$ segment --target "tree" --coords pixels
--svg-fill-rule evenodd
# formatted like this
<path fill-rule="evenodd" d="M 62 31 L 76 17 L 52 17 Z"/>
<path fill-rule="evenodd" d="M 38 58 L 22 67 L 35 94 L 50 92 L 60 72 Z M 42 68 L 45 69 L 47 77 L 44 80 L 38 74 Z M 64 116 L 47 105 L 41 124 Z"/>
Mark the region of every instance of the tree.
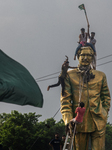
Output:
<path fill-rule="evenodd" d="M 7 113 L 0 114 L 0 141 L 4 148 L 4 150 L 8 150 L 9 146 L 11 149 L 12 150 L 34 150 L 47 150 L 51 149 L 49 145 L 49 142 L 53 139 L 56 132 L 57 132 L 60 134 L 60 138 L 64 133 L 65 135 L 65 126 L 63 121 L 61 119 L 60 121 L 56 123 L 56 121 L 52 118 L 46 120 L 42 122 L 38 122 L 38 118 L 42 115 L 36 115 L 35 113 L 23 114 L 22 114 L 17 111 L 12 111 L 11 114 L 5 114 Z"/>
<path fill-rule="evenodd" d="M 37 140 L 32 148 L 32 150 L 37 150 L 37 149 L 41 150 L 45 149 L 43 150 L 49 150 L 52 148 L 49 146 L 49 142 L 53 139 L 56 132 L 58 132 L 60 136 L 60 139 L 62 135 L 65 134 L 65 126 L 63 120 L 60 120 L 60 121 L 56 123 L 56 122 L 53 118 L 49 118 L 51 119 L 48 119 L 43 122 L 38 122 L 37 124 L 37 128 L 36 126 L 37 130 L 37 133 L 36 131 L 37 136 Z M 47 122 L 47 126 L 46 124 Z"/>
<path fill-rule="evenodd" d="M 52 118 L 46 119 L 46 120 L 42 122 L 38 122 L 38 118 L 42 115 L 36 115 L 35 113 L 23 114 L 22 114 L 17 111 L 12 111 L 11 114 L 5 114 L 7 113 L 0 114 L 0 141 L 4 148 L 4 150 L 8 150 L 9 147 L 11 147 L 11 150 L 34 150 L 51 150 L 51 147 L 49 146 L 49 142 L 53 139 L 56 132 L 58 132 L 61 138 L 62 135 L 65 134 L 65 127 L 64 123 L 62 119 L 58 122 L 56 124 L 56 121 Z M 112 148 L 112 124 L 108 123 L 107 122 L 106 129 L 106 149 L 111 150 Z"/>
<path fill-rule="evenodd" d="M 7 113 L 0 114 L 0 140 L 3 146 L 4 146 L 4 150 L 7 150 L 9 146 L 13 150 L 27 150 L 30 146 L 33 141 L 34 141 L 36 130 L 35 126 L 38 120 L 38 118 L 42 115 L 35 115 L 35 113 L 23 114 L 22 114 L 17 111 L 12 111 L 11 114 L 5 114 Z"/>
<path fill-rule="evenodd" d="M 107 150 L 112 150 L 112 124 L 111 124 L 108 122 L 106 126 L 106 139 L 105 143 L 106 147 Z"/>

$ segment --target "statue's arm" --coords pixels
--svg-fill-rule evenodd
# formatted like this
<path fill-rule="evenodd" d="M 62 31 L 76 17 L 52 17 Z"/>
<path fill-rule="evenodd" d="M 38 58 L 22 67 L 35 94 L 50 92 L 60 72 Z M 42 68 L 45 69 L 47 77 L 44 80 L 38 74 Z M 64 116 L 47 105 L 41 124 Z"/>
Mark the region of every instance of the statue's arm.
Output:
<path fill-rule="evenodd" d="M 65 126 L 68 122 L 69 124 L 69 122 L 73 117 L 72 106 L 71 99 L 72 93 L 70 81 L 69 77 L 66 77 L 65 82 L 65 96 L 62 96 L 61 94 L 61 108 L 62 118 L 65 123 Z"/>
<path fill-rule="evenodd" d="M 107 111 L 107 114 L 110 108 L 110 103 L 111 97 L 110 99 L 110 94 L 107 83 L 106 76 L 104 75 L 102 83 L 103 83 L 102 85 L 101 92 L 101 96 L 102 104 L 103 108 Z"/>

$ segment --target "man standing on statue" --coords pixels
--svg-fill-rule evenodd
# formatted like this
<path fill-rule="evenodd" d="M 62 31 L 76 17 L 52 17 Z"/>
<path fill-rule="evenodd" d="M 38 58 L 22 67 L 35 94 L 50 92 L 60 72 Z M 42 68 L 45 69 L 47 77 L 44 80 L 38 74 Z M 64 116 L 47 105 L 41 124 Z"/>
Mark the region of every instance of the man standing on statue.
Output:
<path fill-rule="evenodd" d="M 91 138 L 91 149 L 94 150 L 105 150 L 105 132 L 108 113 L 110 106 L 110 95 L 107 83 L 106 76 L 103 72 L 92 69 L 91 68 L 90 64 L 93 60 L 94 52 L 91 47 L 81 47 L 81 49 L 79 50 L 77 55 L 79 62 L 78 68 L 68 71 L 68 75 L 65 80 L 65 96 L 61 96 L 61 109 L 62 117 L 66 126 L 70 121 L 70 120 L 74 118 L 76 114 L 75 115 L 75 110 L 78 106 L 79 102 L 79 100 L 85 104 L 85 108 L 86 110 L 83 118 L 83 122 L 82 123 L 77 125 L 75 138 L 74 145 L 74 150 L 88 150 L 89 139 Z"/>

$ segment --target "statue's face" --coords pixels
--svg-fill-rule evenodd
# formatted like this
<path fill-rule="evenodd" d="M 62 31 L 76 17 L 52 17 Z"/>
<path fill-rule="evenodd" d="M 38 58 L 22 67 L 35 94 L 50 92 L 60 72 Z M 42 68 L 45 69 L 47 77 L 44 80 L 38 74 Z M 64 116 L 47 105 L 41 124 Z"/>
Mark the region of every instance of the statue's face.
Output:
<path fill-rule="evenodd" d="M 90 65 L 91 61 L 92 63 L 93 58 L 93 54 L 92 54 L 90 49 L 88 48 L 84 50 L 81 50 L 81 53 L 79 55 L 79 64 L 85 66 Z"/>

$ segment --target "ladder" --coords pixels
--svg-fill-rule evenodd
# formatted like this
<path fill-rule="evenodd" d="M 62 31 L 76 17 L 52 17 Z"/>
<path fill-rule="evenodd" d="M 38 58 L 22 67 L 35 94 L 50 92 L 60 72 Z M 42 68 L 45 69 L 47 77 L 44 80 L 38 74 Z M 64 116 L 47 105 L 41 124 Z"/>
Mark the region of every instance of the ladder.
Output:
<path fill-rule="evenodd" d="M 73 130 L 73 132 L 71 136 L 69 136 L 69 132 L 68 131 L 66 137 L 65 142 L 63 148 L 63 150 L 73 150 L 73 144 L 74 138 L 76 131 L 76 123 L 75 126 Z"/>

